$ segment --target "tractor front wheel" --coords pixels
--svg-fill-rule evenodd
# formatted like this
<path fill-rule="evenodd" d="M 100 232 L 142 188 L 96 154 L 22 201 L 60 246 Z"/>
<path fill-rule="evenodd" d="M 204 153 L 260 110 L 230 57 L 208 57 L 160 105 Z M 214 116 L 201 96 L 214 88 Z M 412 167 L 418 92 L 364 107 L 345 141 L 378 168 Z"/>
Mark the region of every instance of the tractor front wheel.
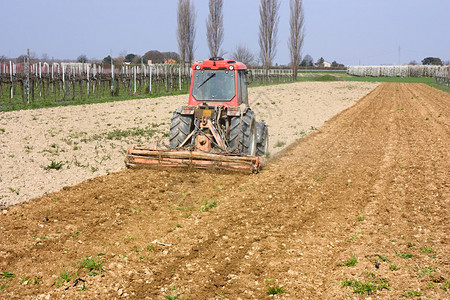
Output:
<path fill-rule="evenodd" d="M 242 117 L 242 121 L 240 117 L 235 117 L 231 118 L 230 122 L 230 126 L 229 145 L 232 151 L 236 149 L 241 153 L 254 156 L 256 153 L 256 124 L 254 112 L 249 109 Z"/>
<path fill-rule="evenodd" d="M 180 145 L 187 137 L 191 131 L 193 121 L 191 116 L 187 115 L 183 115 L 177 111 L 175 111 L 172 116 L 170 128 L 170 148 L 174 149 Z"/>

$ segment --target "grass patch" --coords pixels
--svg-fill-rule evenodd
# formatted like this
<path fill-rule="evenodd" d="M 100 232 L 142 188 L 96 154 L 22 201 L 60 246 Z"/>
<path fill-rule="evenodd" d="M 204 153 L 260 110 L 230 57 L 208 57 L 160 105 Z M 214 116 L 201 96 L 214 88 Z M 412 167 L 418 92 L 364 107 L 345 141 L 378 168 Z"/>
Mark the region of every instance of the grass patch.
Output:
<path fill-rule="evenodd" d="M 286 292 L 285 288 L 281 287 L 277 285 L 275 286 L 268 286 L 267 289 L 267 295 L 275 295 L 282 294 L 286 293 Z"/>
<path fill-rule="evenodd" d="M 443 85 L 442 85 L 435 83 L 429 83 L 428 85 L 444 92 L 450 93 L 450 87 Z"/>
<path fill-rule="evenodd" d="M 362 295 L 364 294 L 369 295 L 378 290 L 382 290 L 385 289 L 390 290 L 388 284 L 388 280 L 384 278 L 377 280 L 376 279 L 365 282 L 362 281 L 345 279 L 342 283 L 342 287 L 350 287 L 353 289 L 353 293 Z"/>
<path fill-rule="evenodd" d="M 436 272 L 436 268 L 432 266 L 426 266 L 424 267 L 418 267 L 418 271 L 417 276 L 420 278 L 426 276 L 430 276 L 434 273 Z"/>
<path fill-rule="evenodd" d="M 216 201 L 212 201 L 210 204 L 207 200 L 203 201 L 201 208 L 200 207 L 199 211 L 204 212 L 210 212 L 213 208 L 217 207 L 217 203 Z"/>
<path fill-rule="evenodd" d="M 413 257 L 413 255 L 408 253 L 403 253 L 395 251 L 396 255 L 401 258 L 404 259 L 408 259 L 412 257 Z"/>
<path fill-rule="evenodd" d="M 164 298 L 170 300 L 180 299 L 179 297 L 183 294 L 178 294 L 176 295 L 164 295 Z"/>
<path fill-rule="evenodd" d="M 53 169 L 55 170 L 59 170 L 65 165 L 62 161 L 58 162 L 52 161 L 51 162 L 48 166 L 42 168 L 46 169 L 44 170 L 49 170 Z"/>
<path fill-rule="evenodd" d="M 0 274 L 0 278 L 3 279 L 10 278 L 14 278 L 15 276 L 15 274 L 11 272 L 5 271 L 6 272 L 1 272 Z"/>
<path fill-rule="evenodd" d="M 99 258 L 96 259 L 91 256 L 80 261 L 79 264 L 81 267 L 88 270 L 88 275 L 92 276 L 96 276 L 102 274 L 103 270 L 103 265 L 102 267 L 103 262 L 100 261 Z"/>
<path fill-rule="evenodd" d="M 11 187 L 8 187 L 9 190 L 17 195 L 21 194 L 20 193 L 20 187 L 19 189 L 15 189 Z"/>
<path fill-rule="evenodd" d="M 283 141 L 277 141 L 277 142 L 274 147 L 276 148 L 277 147 L 282 147 L 287 143 Z"/>
<path fill-rule="evenodd" d="M 406 293 L 402 295 L 405 297 L 418 297 L 422 296 L 422 293 L 418 291 L 408 291 L 410 292 L 406 292 Z"/>
<path fill-rule="evenodd" d="M 389 270 L 395 271 L 400 269 L 401 268 L 396 265 L 391 263 L 389 267 L 391 269 Z"/>
<path fill-rule="evenodd" d="M 431 248 L 422 247 L 422 248 L 420 249 L 421 253 L 427 254 L 425 253 L 434 253 L 434 250 Z"/>
<path fill-rule="evenodd" d="M 188 94 L 188 92 L 185 88 L 183 91 L 169 92 L 155 92 L 151 94 L 145 94 L 141 96 L 135 96 L 126 92 L 123 94 L 115 97 L 109 96 L 97 96 L 91 95 L 91 98 L 87 100 L 85 99 L 81 99 L 58 101 L 50 100 L 36 99 L 33 103 L 29 104 L 23 104 L 21 99 L 16 99 L 10 103 L 4 103 L 0 104 L 0 111 L 11 111 L 20 110 L 35 109 L 53 107 L 83 105 L 101 103 L 105 103 L 123 101 L 137 99 L 155 98 L 175 95 Z M 122 87 L 120 90 L 125 91 L 128 89 Z"/>
<path fill-rule="evenodd" d="M 77 274 L 74 274 L 65 269 L 64 271 L 60 273 L 58 278 L 56 280 L 55 278 L 55 283 L 56 287 L 60 287 L 66 283 L 71 281 L 71 280 L 77 276 Z"/>
<path fill-rule="evenodd" d="M 355 254 L 352 254 L 351 258 L 346 261 L 343 262 L 342 265 L 345 266 L 349 267 L 354 266 L 357 264 L 357 258 Z"/>
<path fill-rule="evenodd" d="M 332 75 L 322 75 L 324 76 L 317 77 L 313 80 L 316 81 L 339 81 L 340 79 Z"/>

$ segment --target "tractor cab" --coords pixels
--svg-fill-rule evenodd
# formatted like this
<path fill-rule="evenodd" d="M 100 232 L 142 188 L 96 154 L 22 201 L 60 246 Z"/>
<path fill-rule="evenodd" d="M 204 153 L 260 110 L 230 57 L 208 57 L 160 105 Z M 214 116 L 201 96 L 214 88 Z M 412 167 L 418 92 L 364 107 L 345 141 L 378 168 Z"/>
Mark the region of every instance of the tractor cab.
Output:
<path fill-rule="evenodd" d="M 248 72 L 247 68 L 243 63 L 230 60 L 225 60 L 221 58 L 214 57 L 199 64 L 194 64 L 192 67 L 193 71 L 188 105 L 196 106 L 205 102 L 212 106 L 238 106 L 242 104 L 248 105 L 247 82 L 246 77 Z"/>

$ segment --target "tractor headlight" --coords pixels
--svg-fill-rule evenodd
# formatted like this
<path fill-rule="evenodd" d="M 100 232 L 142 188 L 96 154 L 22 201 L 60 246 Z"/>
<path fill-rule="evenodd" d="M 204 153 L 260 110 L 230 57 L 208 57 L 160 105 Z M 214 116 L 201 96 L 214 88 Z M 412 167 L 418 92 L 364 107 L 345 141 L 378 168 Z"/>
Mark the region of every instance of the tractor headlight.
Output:
<path fill-rule="evenodd" d="M 234 66 L 230 65 L 229 68 L 230 71 L 233 71 L 234 70 Z"/>
<path fill-rule="evenodd" d="M 195 69 L 198 70 L 200 70 L 200 65 L 196 65 Z"/>

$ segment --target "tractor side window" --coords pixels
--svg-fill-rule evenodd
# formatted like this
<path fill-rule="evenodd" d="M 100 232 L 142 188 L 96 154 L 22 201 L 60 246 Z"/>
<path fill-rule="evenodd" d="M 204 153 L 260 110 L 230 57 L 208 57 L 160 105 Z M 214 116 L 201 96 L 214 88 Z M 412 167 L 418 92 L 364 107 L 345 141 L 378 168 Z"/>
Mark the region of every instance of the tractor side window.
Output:
<path fill-rule="evenodd" d="M 248 106 L 248 94 L 247 89 L 246 76 L 245 71 L 239 71 L 239 105 L 243 103 L 247 106 Z"/>

